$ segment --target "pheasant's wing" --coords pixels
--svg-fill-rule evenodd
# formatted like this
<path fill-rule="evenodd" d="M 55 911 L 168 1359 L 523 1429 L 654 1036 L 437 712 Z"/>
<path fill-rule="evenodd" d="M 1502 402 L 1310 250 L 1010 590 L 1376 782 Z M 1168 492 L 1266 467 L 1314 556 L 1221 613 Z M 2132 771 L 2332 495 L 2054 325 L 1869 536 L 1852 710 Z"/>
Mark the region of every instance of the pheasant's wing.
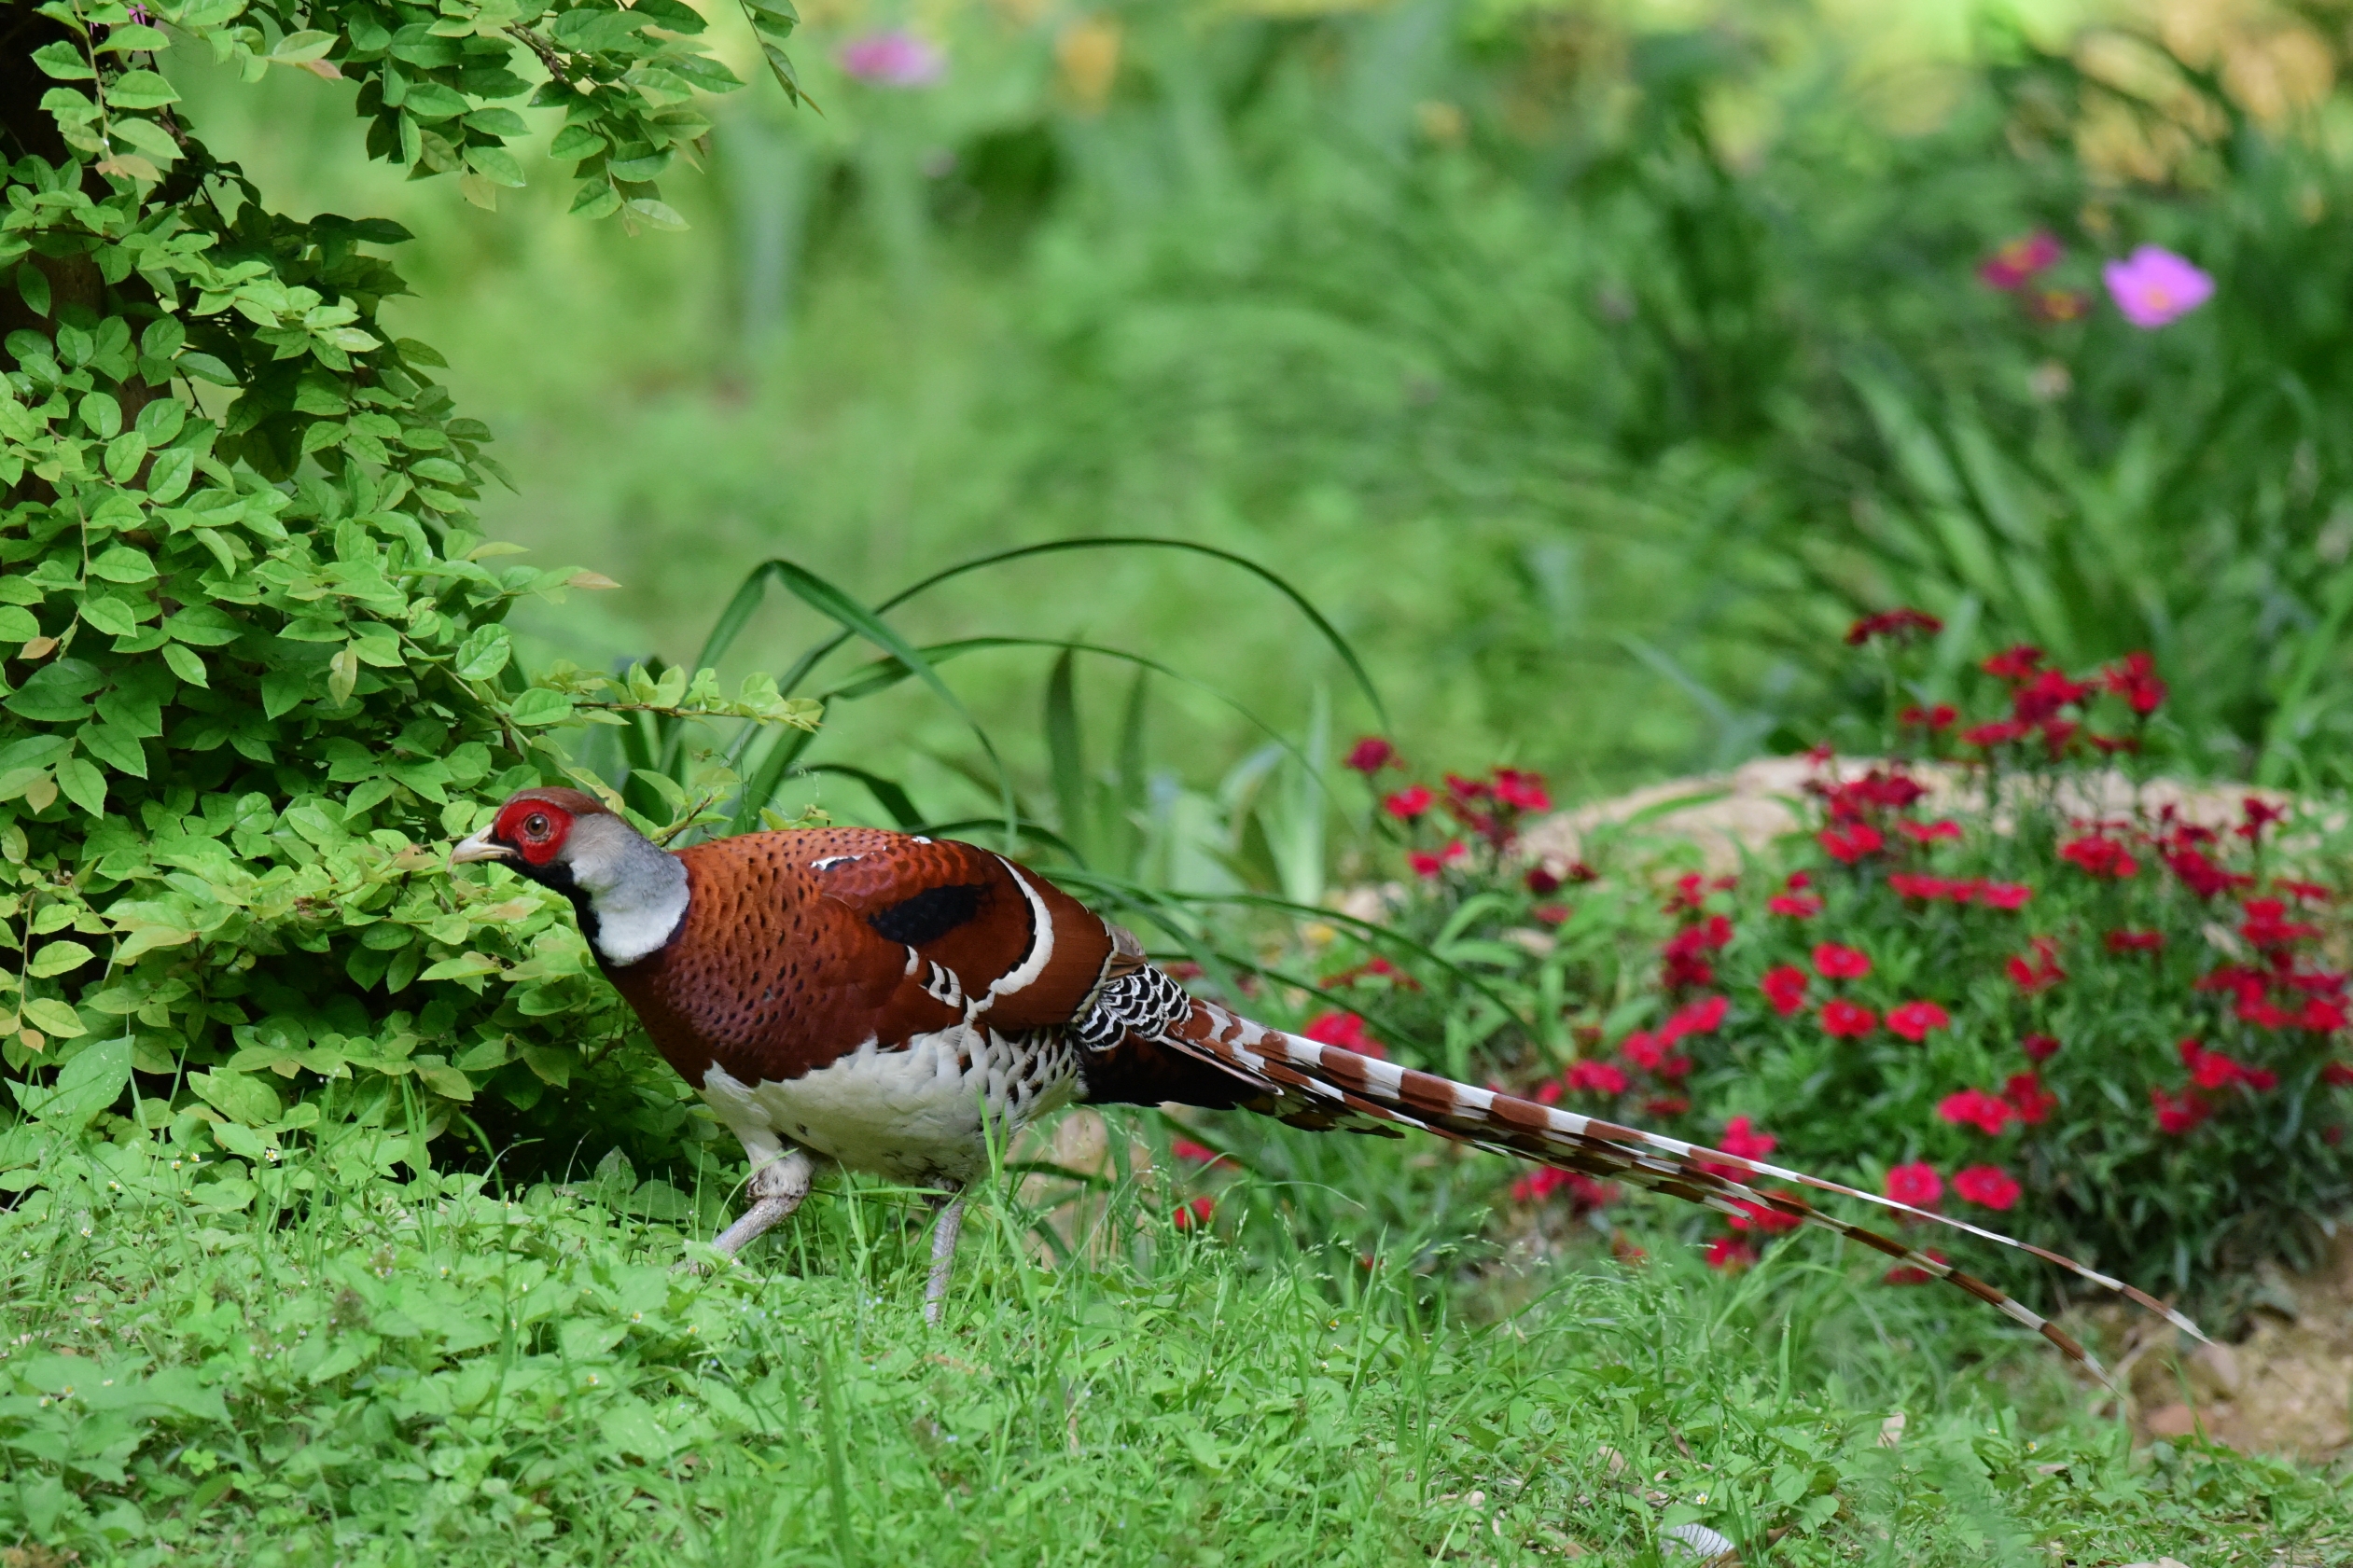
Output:
<path fill-rule="evenodd" d="M 2203 1341 L 2206 1337 L 2193 1321 L 2139 1290 L 2066 1256 L 1944 1215 L 1822 1178 L 1468 1085 L 1266 1028 L 1216 1004 L 1196 1000 L 1161 1034 L 1166 1047 L 1253 1082 L 1284 1103 L 1313 1103 L 1332 1117 L 1364 1117 L 1423 1130 L 1449 1139 L 1600 1178 L 1621 1180 L 1742 1217 L 1766 1211 L 1840 1234 L 1965 1290 L 2036 1331 L 2107 1381 L 2105 1370 L 2070 1336 L 1996 1287 L 1901 1242 L 1821 1210 L 1794 1194 L 1757 1187 L 1757 1178 L 1776 1180 L 1871 1203 L 2027 1253 L 2083 1279 L 2120 1293 Z"/>

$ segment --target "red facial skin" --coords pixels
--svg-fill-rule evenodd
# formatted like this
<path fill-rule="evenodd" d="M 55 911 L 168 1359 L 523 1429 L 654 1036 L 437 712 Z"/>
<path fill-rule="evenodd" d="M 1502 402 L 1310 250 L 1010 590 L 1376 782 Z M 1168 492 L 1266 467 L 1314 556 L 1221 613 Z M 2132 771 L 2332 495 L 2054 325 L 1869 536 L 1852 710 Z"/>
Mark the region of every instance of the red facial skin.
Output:
<path fill-rule="evenodd" d="M 543 867 L 550 863 L 564 843 L 573 825 L 572 813 L 544 798 L 525 796 L 512 799 L 501 810 L 491 835 L 495 840 L 511 846 L 527 864 Z"/>

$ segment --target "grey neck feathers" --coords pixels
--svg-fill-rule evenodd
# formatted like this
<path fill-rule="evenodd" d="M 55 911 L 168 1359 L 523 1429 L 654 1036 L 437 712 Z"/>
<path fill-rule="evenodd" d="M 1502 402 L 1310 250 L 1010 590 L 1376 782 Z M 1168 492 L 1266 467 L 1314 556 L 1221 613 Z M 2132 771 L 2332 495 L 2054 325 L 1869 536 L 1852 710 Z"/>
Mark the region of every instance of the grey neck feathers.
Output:
<path fill-rule="evenodd" d="M 681 925 L 689 905 L 689 881 L 684 863 L 653 844 L 618 817 L 601 815 L 582 818 L 572 830 L 568 859 L 575 886 L 595 917 L 588 938 L 606 963 L 618 966 L 633 964 L 667 944 Z"/>

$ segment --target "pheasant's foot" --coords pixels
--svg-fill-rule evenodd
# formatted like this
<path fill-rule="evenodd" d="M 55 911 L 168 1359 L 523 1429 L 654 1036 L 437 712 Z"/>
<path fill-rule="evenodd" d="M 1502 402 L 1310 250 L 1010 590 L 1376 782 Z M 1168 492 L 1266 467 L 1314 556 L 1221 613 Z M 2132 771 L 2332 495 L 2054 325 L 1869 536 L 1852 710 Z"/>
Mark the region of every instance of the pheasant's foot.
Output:
<path fill-rule="evenodd" d="M 940 1321 L 944 1299 L 952 1274 L 954 1256 L 959 1240 L 965 1206 L 965 1195 L 958 1190 L 940 1211 L 933 1232 L 932 1265 L 926 1290 L 924 1315 L 927 1325 L 937 1326 Z"/>

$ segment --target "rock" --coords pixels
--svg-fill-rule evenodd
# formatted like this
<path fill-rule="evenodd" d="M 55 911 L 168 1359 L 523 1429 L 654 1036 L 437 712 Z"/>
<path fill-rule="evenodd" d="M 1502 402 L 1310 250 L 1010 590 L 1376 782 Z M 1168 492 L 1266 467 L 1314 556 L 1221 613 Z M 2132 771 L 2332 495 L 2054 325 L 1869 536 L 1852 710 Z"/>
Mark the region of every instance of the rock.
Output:
<path fill-rule="evenodd" d="M 2179 1438 L 2192 1436 L 2197 1428 L 2196 1414 L 2186 1405 L 2177 1403 L 2166 1406 L 2149 1414 L 2142 1423 L 2145 1431 L 2153 1438 Z"/>
<path fill-rule="evenodd" d="M 2207 1396 L 2235 1397 L 2242 1392 L 2245 1381 L 2237 1355 L 2231 1345 L 2216 1342 L 2201 1346 L 2189 1359 L 2189 1371 L 2193 1383 L 2201 1385 Z"/>

